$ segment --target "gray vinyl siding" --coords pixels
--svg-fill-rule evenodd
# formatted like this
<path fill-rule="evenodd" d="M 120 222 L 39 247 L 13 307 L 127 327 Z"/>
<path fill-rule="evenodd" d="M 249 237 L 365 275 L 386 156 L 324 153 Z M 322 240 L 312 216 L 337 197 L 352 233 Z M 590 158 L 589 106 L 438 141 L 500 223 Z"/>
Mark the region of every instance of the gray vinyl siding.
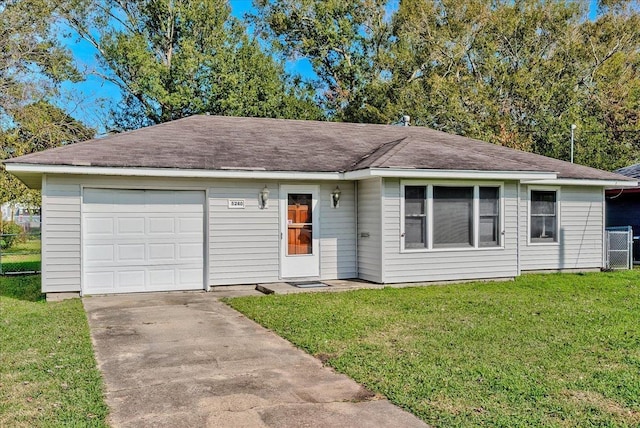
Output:
<path fill-rule="evenodd" d="M 217 182 L 209 187 L 209 285 L 228 285 L 279 281 L 279 221 L 278 186 L 276 182 L 238 181 L 225 180 Z M 266 184 L 270 190 L 268 208 L 260 209 L 258 202 L 258 194 Z M 228 199 L 245 199 L 245 209 L 228 209 Z"/>
<path fill-rule="evenodd" d="M 275 282 L 280 279 L 280 267 L 279 258 L 281 241 L 278 198 L 279 200 L 279 184 L 306 184 L 301 182 L 237 181 L 226 180 L 217 182 L 209 190 L 209 210 L 210 222 L 209 229 L 210 275 L 209 280 L 211 285 L 225 285 Z M 349 182 L 330 182 L 321 184 L 318 197 L 320 244 L 320 279 L 344 279 L 356 277 L 355 210 L 354 183 Z M 257 195 L 266 183 L 270 191 L 268 209 L 263 210 L 258 207 Z M 335 209 L 331 207 L 331 193 L 338 184 L 342 192 L 339 208 Z M 247 207 L 243 210 L 228 209 L 228 201 L 230 199 L 245 199 Z M 310 185 L 317 185 L 317 182 L 305 182 Z"/>
<path fill-rule="evenodd" d="M 358 277 L 365 280 L 379 283 L 383 282 L 382 247 L 382 209 L 381 205 L 382 201 L 382 195 L 381 180 L 377 178 L 373 178 L 358 182 L 358 193 L 357 197 L 358 203 L 358 261 Z M 369 234 L 363 238 L 363 234 Z"/>
<path fill-rule="evenodd" d="M 42 292 L 79 292 L 81 288 L 81 203 L 80 193 L 81 189 L 79 183 L 59 177 L 44 176 L 43 180 L 42 197 Z"/>
<path fill-rule="evenodd" d="M 301 184 L 320 185 L 319 203 L 320 216 L 320 279 L 345 279 L 357 276 L 356 258 L 355 185 L 351 182 L 290 182 L 247 180 L 212 180 L 82 176 L 69 175 L 61 176 L 50 175 L 43 178 L 43 240 L 42 283 L 44 292 L 60 292 L 81 291 L 81 231 L 82 187 L 206 190 L 208 195 L 205 210 L 208 215 L 205 239 L 207 262 L 205 269 L 209 285 L 228 285 L 278 281 L 280 277 L 280 233 L 278 193 L 280 184 Z M 266 183 L 270 191 L 268 210 L 258 208 L 258 194 Z M 337 184 L 342 191 L 339 209 L 331 208 L 331 193 Z M 228 199 L 245 199 L 245 209 L 228 209 Z"/>
<path fill-rule="evenodd" d="M 356 253 L 355 186 L 353 182 L 330 182 L 321 184 L 319 197 L 320 209 L 320 272 L 321 279 L 347 279 L 357 277 Z M 338 209 L 331 208 L 331 193 L 335 188 L 337 184 L 342 191 Z"/>
<path fill-rule="evenodd" d="M 515 183 L 504 183 L 503 189 L 504 197 L 504 248 L 489 249 L 441 250 L 433 250 L 406 252 L 401 251 L 401 221 L 400 214 L 401 194 L 400 179 L 384 179 L 384 239 L 382 247 L 384 251 L 385 283 L 459 280 L 510 277 L 517 277 L 517 187 Z"/>
<path fill-rule="evenodd" d="M 560 242 L 552 244 L 529 244 L 528 227 L 529 222 L 528 213 L 528 186 L 522 185 L 521 192 L 520 214 L 521 218 L 521 270 L 548 270 L 600 268 L 603 263 L 603 230 L 604 226 L 603 209 L 603 192 L 601 187 L 588 187 L 566 186 L 560 189 L 560 205 L 559 209 L 560 219 Z"/>

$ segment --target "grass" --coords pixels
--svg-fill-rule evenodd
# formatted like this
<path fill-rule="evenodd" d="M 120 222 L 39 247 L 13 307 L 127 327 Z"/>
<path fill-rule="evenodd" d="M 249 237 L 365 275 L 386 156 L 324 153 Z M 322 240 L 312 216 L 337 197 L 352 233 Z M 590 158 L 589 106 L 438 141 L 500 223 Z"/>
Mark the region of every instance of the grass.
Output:
<path fill-rule="evenodd" d="M 40 275 L 10 277 L 0 275 L 0 427 L 67 426 L 89 426 L 102 427 L 106 426 L 107 407 L 104 403 L 102 380 L 96 366 L 85 313 L 79 298 L 56 303 L 46 303 L 40 292 Z"/>
<path fill-rule="evenodd" d="M 2 272 L 39 272 L 41 269 L 41 256 L 40 252 L 41 244 L 41 240 L 29 240 L 25 242 L 17 243 L 8 249 L 3 249 L 0 261 L 2 265 Z"/>
<path fill-rule="evenodd" d="M 41 247 L 41 243 L 40 239 L 35 239 L 31 240 L 27 240 L 26 242 L 20 242 L 16 243 L 9 248 L 2 250 L 3 257 L 7 255 L 19 253 L 31 253 L 35 254 L 40 255 Z"/>
<path fill-rule="evenodd" d="M 506 427 L 529 426 L 640 426 L 640 271 L 608 273 L 525 275 L 512 282 L 477 283 L 397 289 L 365 290 L 342 293 L 322 293 L 235 298 L 227 300 L 229 304 L 325 362 L 435 426 L 491 426 Z"/>

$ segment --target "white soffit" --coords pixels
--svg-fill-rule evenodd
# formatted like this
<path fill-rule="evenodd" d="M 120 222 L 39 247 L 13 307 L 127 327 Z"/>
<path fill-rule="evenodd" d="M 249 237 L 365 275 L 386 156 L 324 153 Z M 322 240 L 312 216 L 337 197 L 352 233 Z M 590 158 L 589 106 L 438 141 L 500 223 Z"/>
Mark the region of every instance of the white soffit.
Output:
<path fill-rule="evenodd" d="M 637 181 L 584 179 L 567 179 L 557 178 L 556 172 L 519 171 L 440 170 L 432 169 L 384 168 L 369 168 L 361 170 L 345 172 L 312 172 L 290 171 L 237 170 L 229 169 L 217 170 L 150 168 L 130 168 L 31 164 L 9 163 L 5 165 L 7 171 L 15 175 L 32 188 L 40 187 L 40 174 L 63 174 L 152 177 L 187 178 L 218 178 L 293 180 L 359 180 L 376 177 L 415 179 L 457 179 L 516 180 L 524 184 L 545 185 L 600 186 L 608 188 L 631 188 L 639 186 Z"/>
<path fill-rule="evenodd" d="M 426 169 L 388 168 L 371 168 L 356 171 L 346 172 L 344 175 L 347 180 L 351 179 L 355 180 L 364 179 L 371 177 L 430 179 L 485 179 L 508 180 L 553 180 L 557 178 L 557 173 L 553 172 L 521 171 L 491 171 L 469 170 L 448 170 Z"/>
<path fill-rule="evenodd" d="M 49 165 L 9 163 L 6 167 L 7 171 L 19 177 L 31 174 L 66 174 L 89 175 L 128 176 L 151 177 L 190 178 L 219 178 L 264 179 L 301 180 L 342 180 L 344 174 L 336 172 L 316 172 L 241 170 L 234 170 L 228 169 L 218 170 L 152 168 L 127 168 L 83 166 Z"/>
<path fill-rule="evenodd" d="M 623 188 L 634 188 L 638 186 L 638 181 L 612 180 L 582 179 L 557 179 L 553 180 L 526 180 L 521 182 L 524 184 L 534 185 L 577 186 L 596 186 L 614 189 Z"/>

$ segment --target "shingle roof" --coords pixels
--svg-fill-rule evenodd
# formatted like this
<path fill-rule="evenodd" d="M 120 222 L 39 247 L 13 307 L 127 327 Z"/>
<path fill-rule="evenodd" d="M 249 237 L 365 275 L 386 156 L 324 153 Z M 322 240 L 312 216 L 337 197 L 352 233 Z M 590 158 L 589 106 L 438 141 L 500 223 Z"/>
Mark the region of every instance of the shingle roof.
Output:
<path fill-rule="evenodd" d="M 32 154 L 4 161 L 8 163 L 113 167 L 134 167 L 213 170 L 232 169 L 264 169 L 268 171 L 337 172 L 356 170 L 370 167 L 492 171 L 537 171 L 558 173 L 558 178 L 624 180 L 620 175 L 516 150 L 464 137 L 445 133 L 422 127 L 409 127 L 381 125 L 197 115 L 166 123 Z"/>
<path fill-rule="evenodd" d="M 636 164 L 632 165 L 615 170 L 616 173 L 632 178 L 636 179 L 640 179 L 640 164 Z"/>

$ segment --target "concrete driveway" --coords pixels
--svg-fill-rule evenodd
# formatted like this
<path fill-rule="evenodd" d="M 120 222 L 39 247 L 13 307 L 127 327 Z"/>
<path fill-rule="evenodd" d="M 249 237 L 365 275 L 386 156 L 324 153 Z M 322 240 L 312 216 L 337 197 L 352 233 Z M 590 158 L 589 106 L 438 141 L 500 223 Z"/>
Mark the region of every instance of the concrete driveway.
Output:
<path fill-rule="evenodd" d="M 106 399 L 110 409 L 110 424 L 115 427 L 351 427 L 425 427 L 424 423 L 382 398 L 375 396 L 354 381 L 325 367 L 317 360 L 218 301 L 211 293 L 159 293 L 85 298 L 83 302 L 87 313 L 98 364 L 106 383 Z"/>

